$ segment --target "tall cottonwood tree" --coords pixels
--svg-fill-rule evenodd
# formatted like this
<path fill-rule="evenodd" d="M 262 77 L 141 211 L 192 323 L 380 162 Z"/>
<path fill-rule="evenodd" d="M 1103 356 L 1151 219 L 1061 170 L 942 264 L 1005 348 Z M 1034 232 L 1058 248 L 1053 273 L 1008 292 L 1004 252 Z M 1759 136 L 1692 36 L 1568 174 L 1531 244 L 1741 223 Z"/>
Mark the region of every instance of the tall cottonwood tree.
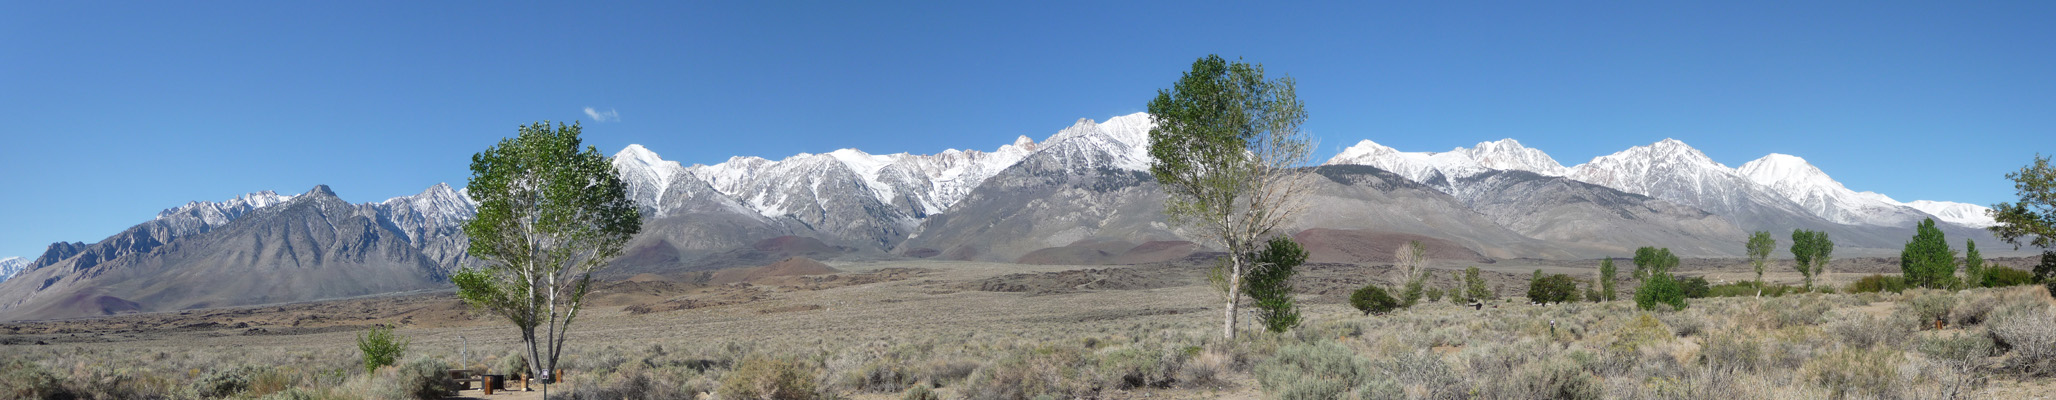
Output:
<path fill-rule="evenodd" d="M 2049 165 L 2050 158 L 2038 154 L 2032 163 L 2015 172 L 2006 174 L 2007 179 L 2014 181 L 2019 201 L 2014 203 L 1995 203 L 1988 212 L 1999 224 L 1989 228 L 2002 240 L 2019 249 L 2023 244 L 2044 249 L 2043 260 L 2034 270 L 2036 279 L 2044 284 L 2047 291 L 2056 296 L 2056 263 L 2047 262 L 2056 258 L 2056 253 L 2049 250 L 2056 245 L 2056 169 Z"/>
<path fill-rule="evenodd" d="M 1795 261 L 1794 268 L 1804 276 L 1805 289 L 1811 291 L 1815 278 L 1825 273 L 1828 264 L 1832 257 L 1834 244 L 1826 232 L 1805 230 L 1801 229 L 1793 231 L 1792 238 L 1793 243 L 1789 251 L 1794 255 Z"/>
<path fill-rule="evenodd" d="M 1769 257 L 1774 250 L 1776 245 L 1775 239 L 1769 231 L 1757 231 L 1750 236 L 1745 246 L 1746 251 L 1756 275 L 1757 297 L 1761 297 L 1764 284 L 1763 277 L 1765 273 Z"/>
<path fill-rule="evenodd" d="M 1983 264 L 1984 261 L 1978 249 L 1974 240 L 1966 239 L 1966 247 L 1965 256 L 1963 262 L 1964 279 L 1967 287 L 1975 288 L 1984 286 L 1984 281 L 1987 274 Z"/>
<path fill-rule="evenodd" d="M 1410 307 L 1417 303 L 1424 289 L 1426 275 L 1424 269 L 1428 260 L 1424 243 L 1417 240 L 1413 240 L 1396 248 L 1394 254 L 1395 262 L 1402 274 L 1404 288 L 1401 292 L 1400 300 L 1405 306 Z"/>
<path fill-rule="evenodd" d="M 1312 186 L 1304 171 L 1294 169 L 1306 164 L 1315 143 L 1299 127 L 1307 118 L 1290 77 L 1267 81 L 1262 66 L 1224 60 L 1215 54 L 1198 59 L 1171 88 L 1160 90 L 1147 108 L 1155 127 L 1149 132 L 1152 175 L 1167 192 L 1166 213 L 1174 223 L 1200 231 L 1202 237 L 1227 250 L 1226 276 L 1227 300 L 1223 333 L 1228 338 L 1235 337 L 1241 281 L 1251 262 L 1245 255 L 1254 253 L 1265 239 L 1305 209 L 1300 197 Z"/>
<path fill-rule="evenodd" d="M 473 156 L 467 193 L 479 203 L 476 216 L 462 227 L 470 239 L 468 253 L 486 263 L 483 268 L 467 268 L 451 277 L 461 299 L 474 306 L 506 318 L 519 329 L 532 371 L 537 371 L 543 383 L 551 383 L 571 325 L 577 317 L 592 283 L 591 274 L 619 254 L 626 241 L 639 230 L 641 217 L 609 159 L 592 146 L 581 147 L 580 126 L 540 123 L 520 127 L 517 137 L 506 139 Z"/>
<path fill-rule="evenodd" d="M 1900 259 L 1902 274 L 1908 285 L 1929 288 L 1948 288 L 1954 283 L 1956 268 L 1955 262 L 1956 253 L 1948 246 L 1944 233 L 1936 227 L 1933 218 L 1927 218 L 1917 224 L 1915 236 L 1904 245 Z"/>

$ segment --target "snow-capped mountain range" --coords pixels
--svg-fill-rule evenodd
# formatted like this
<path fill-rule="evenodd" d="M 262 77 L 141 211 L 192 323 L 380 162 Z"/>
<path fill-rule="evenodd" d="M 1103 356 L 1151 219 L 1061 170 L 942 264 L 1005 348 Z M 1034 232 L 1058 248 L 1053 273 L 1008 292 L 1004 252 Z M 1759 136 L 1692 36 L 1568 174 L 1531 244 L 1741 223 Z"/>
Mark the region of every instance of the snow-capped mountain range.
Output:
<path fill-rule="evenodd" d="M 1796 208 L 1806 213 L 1839 224 L 1902 227 L 1930 215 L 1942 221 L 1977 228 L 1994 224 L 1983 207 L 1961 203 L 1929 201 L 1902 203 L 1878 193 L 1853 191 L 1799 157 L 1773 153 L 1734 169 L 1718 163 L 1681 141 L 1669 139 L 1596 158 L 1584 164 L 1566 168 L 1536 148 L 1526 148 L 1511 138 L 1443 152 L 1403 152 L 1366 139 L 1328 160 L 1327 165 L 1352 164 L 1376 166 L 1420 182 L 1446 187 L 1457 178 L 1473 176 L 1492 170 L 1520 170 L 1548 176 L 1562 176 L 1627 192 L 1676 201 L 1737 219 L 1763 208 Z"/>

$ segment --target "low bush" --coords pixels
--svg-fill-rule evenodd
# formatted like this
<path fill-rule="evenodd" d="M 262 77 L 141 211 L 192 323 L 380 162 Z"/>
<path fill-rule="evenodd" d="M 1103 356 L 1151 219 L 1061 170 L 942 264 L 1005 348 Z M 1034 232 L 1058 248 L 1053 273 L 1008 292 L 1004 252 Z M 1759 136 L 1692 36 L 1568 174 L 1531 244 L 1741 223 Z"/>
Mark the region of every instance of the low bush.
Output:
<path fill-rule="evenodd" d="M 815 398 L 815 377 L 811 370 L 796 361 L 764 358 L 753 358 L 745 360 L 723 378 L 717 392 L 720 397 L 726 399 L 751 399 L 798 400 Z"/>
<path fill-rule="evenodd" d="M 1840 313 L 1825 326 L 1825 330 L 1841 340 L 1845 345 L 1857 348 L 1894 347 L 1913 336 L 1914 331 L 1922 324 L 1913 315 L 1898 314 L 1885 318 L 1877 318 L 1861 312 Z"/>
<path fill-rule="evenodd" d="M 2035 276 L 2028 271 L 2002 266 L 1989 266 L 1984 272 L 1983 281 L 1984 287 L 2003 287 L 2033 284 Z"/>
<path fill-rule="evenodd" d="M 1278 399 L 1334 399 L 1347 397 L 1368 382 L 1374 372 L 1370 363 L 1350 349 L 1331 343 L 1295 344 L 1281 347 L 1276 355 L 1255 367 L 1254 374 L 1263 391 Z"/>
<path fill-rule="evenodd" d="M 1550 359 L 1526 364 L 1519 368 L 1516 381 L 1521 383 L 1525 392 L 1499 398 L 1565 399 L 1601 399 L 1603 387 L 1597 377 L 1565 359 Z"/>
<path fill-rule="evenodd" d="M 1945 292 L 1933 291 L 1925 291 L 1907 301 L 1902 308 L 1902 313 L 1909 313 L 1924 325 L 1930 325 L 1935 321 L 1946 320 L 1950 313 L 1955 307 L 1957 301 L 1955 297 Z"/>
<path fill-rule="evenodd" d="M 1124 390 L 1148 387 L 1153 388 L 1168 388 L 1174 383 L 1177 373 L 1185 360 L 1180 352 L 1166 352 L 1140 347 L 1127 347 L 1103 353 L 1097 359 L 1097 369 L 1101 376 L 1101 381 L 1106 383 L 1111 387 Z"/>
<path fill-rule="evenodd" d="M 1352 306 L 1366 315 L 1387 313 L 1397 309 L 1401 306 L 1400 302 L 1388 294 L 1386 290 L 1372 283 L 1357 290 L 1350 296 L 1350 302 Z"/>
<path fill-rule="evenodd" d="M 204 398 L 222 398 L 243 393 L 251 388 L 253 381 L 260 373 L 265 372 L 263 368 L 248 365 L 211 370 L 200 376 L 190 384 L 194 393 Z"/>
<path fill-rule="evenodd" d="M 367 397 L 387 399 L 418 399 L 427 400 L 440 399 L 451 391 L 445 376 L 451 365 L 434 359 L 420 358 L 397 366 L 380 369 L 370 377 L 375 385 Z"/>
<path fill-rule="evenodd" d="M 1676 278 L 1682 290 L 1682 292 L 1686 298 L 1705 298 L 1711 296 L 1711 285 L 1709 281 L 1703 277 L 1697 276 L 1682 278 Z"/>
<path fill-rule="evenodd" d="M 942 397 L 926 386 L 914 386 L 906 391 L 901 398 L 903 400 L 941 400 Z"/>
<path fill-rule="evenodd" d="M 2030 377 L 2043 377 L 2056 375 L 2056 313 L 2046 307 L 2016 307 L 2007 308 L 1994 313 L 1987 325 L 1989 334 L 1996 347 L 2011 354 L 2003 367 L 2006 371 Z"/>
<path fill-rule="evenodd" d="M 1426 297 L 1429 302 L 1439 302 L 1443 297 L 1444 293 L 1441 288 L 1437 287 L 1438 288 L 1430 288 L 1426 289 Z"/>
<path fill-rule="evenodd" d="M 1905 279 L 1901 276 L 1892 275 L 1892 276 L 1874 274 L 1862 278 L 1848 285 L 1843 292 L 1850 293 L 1873 293 L 1882 292 L 1899 293 L 1909 288 Z"/>
<path fill-rule="evenodd" d="M 1899 364 L 1905 360 L 1904 354 L 1896 350 L 1886 349 L 1848 348 L 1825 354 L 1807 362 L 1802 368 L 1803 375 L 1813 382 L 1829 390 L 1834 398 L 1869 397 L 1895 398 Z"/>
<path fill-rule="evenodd" d="M 1711 286 L 1706 297 L 1756 297 L 1760 292 L 1763 297 L 1776 297 L 1803 292 L 1802 288 L 1787 285 L 1775 284 L 1764 284 L 1760 285 L 1754 281 L 1744 281 Z"/>
<path fill-rule="evenodd" d="M 79 397 L 72 390 L 64 385 L 64 381 L 39 364 L 25 360 L 10 359 L 0 363 L 0 394 L 7 398 L 22 399 L 69 399 Z"/>

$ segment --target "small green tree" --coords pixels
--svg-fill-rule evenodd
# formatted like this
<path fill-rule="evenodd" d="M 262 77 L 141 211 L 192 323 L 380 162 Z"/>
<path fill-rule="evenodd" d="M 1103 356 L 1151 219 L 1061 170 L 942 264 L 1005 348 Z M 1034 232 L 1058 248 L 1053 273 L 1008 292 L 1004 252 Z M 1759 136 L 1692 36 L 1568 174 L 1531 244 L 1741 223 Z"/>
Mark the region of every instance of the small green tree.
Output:
<path fill-rule="evenodd" d="M 361 353 L 364 367 L 368 373 L 375 373 L 379 367 L 396 365 L 397 360 L 402 356 L 409 344 L 409 340 L 396 334 L 393 328 L 385 325 L 376 325 L 369 330 L 358 335 L 357 343 Z"/>
<path fill-rule="evenodd" d="M 1910 285 L 1927 288 L 1945 289 L 1954 284 L 1956 254 L 1947 244 L 1943 233 L 1936 227 L 1933 218 L 1928 218 L 1917 224 L 1915 236 L 1903 246 L 1900 261 L 1902 272 Z"/>
<path fill-rule="evenodd" d="M 1199 230 L 1199 236 L 1228 251 L 1225 275 L 1229 291 L 1224 312 L 1223 337 L 1235 338 L 1242 278 L 1254 264 L 1242 257 L 1256 252 L 1262 241 L 1305 210 L 1300 197 L 1309 192 L 1312 181 L 1302 169 L 1314 147 L 1312 139 L 1298 127 L 1308 118 L 1290 77 L 1268 80 L 1261 65 L 1227 61 L 1215 54 L 1196 60 L 1171 88 L 1159 90 L 1146 107 L 1154 126 L 1149 132 L 1150 173 L 1167 195 L 1164 211 L 1172 223 Z"/>
<path fill-rule="evenodd" d="M 1463 281 L 1466 288 L 1466 294 L 1467 300 L 1476 301 L 1485 301 L 1498 299 L 1497 294 L 1487 287 L 1486 282 L 1481 278 L 1479 267 L 1473 266 L 1467 268 L 1464 272 Z"/>
<path fill-rule="evenodd" d="M 1986 279 L 1987 275 L 1983 260 L 1974 240 L 1966 239 L 1966 247 L 1965 256 L 1963 261 L 1964 271 L 1964 281 L 1969 288 L 1986 287 Z"/>
<path fill-rule="evenodd" d="M 1406 283 L 1399 299 L 1404 307 L 1411 307 L 1417 304 L 1424 294 L 1425 288 L 1425 277 L 1411 280 Z"/>
<path fill-rule="evenodd" d="M 1685 293 L 1681 284 L 1672 276 L 1666 273 L 1652 273 L 1642 287 L 1637 290 L 1635 298 L 1638 307 L 1644 310 L 1657 310 L 1658 305 L 1667 305 L 1672 310 L 1681 310 L 1687 306 Z"/>
<path fill-rule="evenodd" d="M 1657 304 L 1668 304 L 1674 309 L 1682 309 L 1686 307 L 1685 296 L 1682 286 L 1669 272 L 1681 261 L 1666 248 L 1643 247 L 1638 249 L 1634 260 L 1637 265 L 1636 275 L 1645 277 L 1642 287 L 1637 289 L 1636 298 L 1638 307 L 1652 311 Z"/>
<path fill-rule="evenodd" d="M 1286 236 L 1277 236 L 1270 239 L 1261 251 L 1246 258 L 1254 262 L 1245 279 L 1243 291 L 1254 300 L 1255 315 L 1270 332 L 1283 332 L 1299 325 L 1301 320 L 1293 298 L 1293 288 L 1289 279 L 1296 274 L 1296 267 L 1304 263 L 1309 254 L 1298 244 Z"/>
<path fill-rule="evenodd" d="M 1806 290 L 1811 291 L 1815 278 L 1825 273 L 1826 267 L 1831 259 L 1834 248 L 1834 244 L 1826 232 L 1805 230 L 1801 229 L 1793 232 L 1792 237 L 1793 243 L 1790 250 L 1795 259 L 1794 269 L 1802 274 Z"/>
<path fill-rule="evenodd" d="M 1527 297 L 1533 302 L 1540 303 L 1564 303 L 1577 301 L 1579 296 L 1576 280 L 1569 275 L 1559 274 L 1552 274 L 1543 277 L 1532 279 Z"/>
<path fill-rule="evenodd" d="M 1350 298 L 1351 305 L 1368 316 L 1374 313 L 1381 314 L 1390 312 L 1402 307 L 1401 303 L 1389 295 L 1386 290 L 1374 284 L 1369 284 L 1353 292 Z"/>
<path fill-rule="evenodd" d="M 1426 274 L 1425 265 L 1428 261 L 1424 244 L 1416 239 L 1394 249 L 1395 265 L 1401 271 L 1404 287 L 1399 298 L 1404 307 L 1410 307 L 1416 304 L 1422 295 L 1425 284 Z"/>
<path fill-rule="evenodd" d="M 589 145 L 581 147 L 581 128 L 577 125 L 551 127 L 547 122 L 520 127 L 518 137 L 509 138 L 473 156 L 467 193 L 479 203 L 475 217 L 462 227 L 469 239 L 468 254 L 486 263 L 483 268 L 466 268 L 452 276 L 459 299 L 507 319 L 517 327 L 534 371 L 546 386 L 557 378 L 553 376 L 572 323 L 576 320 L 592 285 L 592 273 L 610 262 L 640 227 L 641 217 L 608 157 Z"/>
<path fill-rule="evenodd" d="M 1463 279 L 1461 273 L 1457 271 L 1451 271 L 1451 285 L 1446 292 L 1446 296 L 1450 300 L 1452 304 L 1463 304 L 1471 300 L 1464 294 Z"/>
<path fill-rule="evenodd" d="M 1668 273 L 1670 269 L 1679 263 L 1679 258 L 1674 255 L 1666 248 L 1644 247 L 1637 249 L 1636 254 L 1633 260 L 1636 266 L 1635 275 L 1637 279 L 1649 279 L 1652 275 Z"/>
<path fill-rule="evenodd" d="M 1601 287 L 1600 292 L 1602 301 L 1612 301 L 1617 299 L 1617 270 L 1613 262 L 1611 257 L 1602 259 L 1599 271 L 1599 283 Z"/>
<path fill-rule="evenodd" d="M 1776 242 L 1772 234 L 1767 231 L 1757 231 L 1750 236 L 1746 244 L 1746 251 L 1756 276 L 1757 297 L 1762 297 L 1763 278 L 1769 258 L 1776 246 Z"/>

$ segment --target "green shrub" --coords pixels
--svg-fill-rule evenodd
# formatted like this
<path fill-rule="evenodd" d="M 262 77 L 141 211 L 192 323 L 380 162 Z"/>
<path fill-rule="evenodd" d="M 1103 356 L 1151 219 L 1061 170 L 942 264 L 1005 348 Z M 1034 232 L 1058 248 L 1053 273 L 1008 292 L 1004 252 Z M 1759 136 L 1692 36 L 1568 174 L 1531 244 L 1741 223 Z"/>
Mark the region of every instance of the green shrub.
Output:
<path fill-rule="evenodd" d="M 1285 236 L 1279 236 L 1271 239 L 1262 250 L 1250 255 L 1248 259 L 1253 260 L 1254 266 L 1247 271 L 1242 281 L 1244 293 L 1253 300 L 1253 311 L 1260 322 L 1271 332 L 1284 332 L 1298 326 L 1301 320 L 1293 295 L 1293 286 L 1290 282 L 1298 266 L 1304 263 L 1308 255 L 1302 246 Z"/>
<path fill-rule="evenodd" d="M 1130 346 L 1108 352 L 1097 358 L 1097 368 L 1102 377 L 1101 381 L 1112 387 L 1124 390 L 1140 388 L 1169 388 L 1174 381 L 1179 368 L 1184 360 L 1178 353 L 1169 353 L 1148 348 Z"/>
<path fill-rule="evenodd" d="M 1787 285 L 1767 284 L 1760 284 L 1754 281 L 1744 281 L 1711 286 L 1705 297 L 1756 297 L 1760 292 L 1763 297 L 1778 297 L 1788 294 L 1802 292 L 1801 288 Z"/>
<path fill-rule="evenodd" d="M 2001 266 L 1991 266 L 1983 270 L 1983 286 L 1988 287 L 2003 287 L 2025 285 L 2034 283 L 2035 276 L 2027 271 Z"/>
<path fill-rule="evenodd" d="M 1687 305 L 1683 289 L 1673 276 L 1666 274 L 1652 274 L 1642 287 L 1636 291 L 1635 298 L 1638 307 L 1644 310 L 1657 310 L 1659 305 L 1667 305 L 1671 311 L 1684 309 Z"/>
<path fill-rule="evenodd" d="M 887 360 L 878 360 L 866 364 L 857 370 L 855 374 L 848 377 L 848 386 L 862 392 L 883 393 L 899 392 L 906 388 L 915 384 L 915 376 L 898 362 Z"/>
<path fill-rule="evenodd" d="M 1466 289 L 1466 300 L 1478 301 L 1497 300 L 1498 296 L 1497 293 L 1488 288 L 1484 280 L 1480 275 L 1480 269 L 1475 266 L 1466 268 L 1462 279 Z"/>
<path fill-rule="evenodd" d="M 717 392 L 720 397 L 726 399 L 749 399 L 802 400 L 815 398 L 815 378 L 810 370 L 796 361 L 763 358 L 759 357 L 744 360 L 723 378 Z"/>
<path fill-rule="evenodd" d="M 1900 293 L 1909 287 L 1904 278 L 1899 276 L 1878 275 L 1874 274 L 1860 279 L 1848 285 L 1845 292 L 1852 293 L 1874 293 L 1881 292 Z"/>
<path fill-rule="evenodd" d="M 1679 282 L 1683 295 L 1687 298 L 1703 298 L 1711 296 L 1711 284 L 1703 277 L 1696 276 L 1681 279 L 1673 277 Z"/>
<path fill-rule="evenodd" d="M 1411 307 L 1417 304 L 1424 294 L 1425 279 L 1421 278 L 1407 282 L 1398 299 L 1402 308 Z"/>
<path fill-rule="evenodd" d="M 1568 360 L 1553 358 L 1545 361 L 1532 362 L 1522 366 L 1517 375 L 1517 381 L 1523 384 L 1525 392 L 1509 398 L 1558 399 L 1601 399 L 1603 388 L 1598 378 Z"/>
<path fill-rule="evenodd" d="M 394 365 L 407 348 L 408 340 L 395 334 L 392 327 L 378 325 L 359 335 L 357 341 L 367 373 L 375 372 L 379 367 Z"/>
<path fill-rule="evenodd" d="M 1577 301 L 1578 295 L 1576 280 L 1568 275 L 1560 274 L 1552 274 L 1531 281 L 1528 296 L 1531 301 L 1539 303 L 1565 303 Z"/>
<path fill-rule="evenodd" d="M 1392 297 L 1383 289 L 1374 284 L 1370 284 L 1363 287 L 1354 292 L 1350 298 L 1351 305 L 1366 315 L 1387 313 L 1397 309 L 1401 306 L 1400 302 Z"/>
<path fill-rule="evenodd" d="M 1426 291 L 1426 296 L 1429 302 L 1439 302 L 1442 298 L 1444 294 L 1443 290 L 1440 288 L 1428 288 Z"/>

